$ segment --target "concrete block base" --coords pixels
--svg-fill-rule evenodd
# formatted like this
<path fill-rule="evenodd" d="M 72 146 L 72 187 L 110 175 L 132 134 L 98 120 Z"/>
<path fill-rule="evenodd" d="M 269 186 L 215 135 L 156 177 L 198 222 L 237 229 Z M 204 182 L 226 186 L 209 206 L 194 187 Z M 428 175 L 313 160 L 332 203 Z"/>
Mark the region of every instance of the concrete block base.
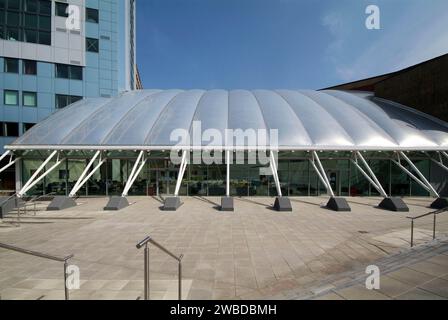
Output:
<path fill-rule="evenodd" d="M 111 197 L 108 203 L 104 209 L 104 211 L 118 211 L 123 209 L 129 206 L 129 202 L 128 202 L 127 198 L 119 196 L 115 196 Z"/>
<path fill-rule="evenodd" d="M 177 211 L 177 210 L 182 204 L 182 203 L 179 197 L 169 197 L 165 199 L 165 200 L 163 208 L 163 211 Z"/>
<path fill-rule="evenodd" d="M 76 202 L 73 198 L 64 196 L 55 196 L 49 206 L 47 207 L 47 211 L 59 211 L 78 206 Z"/>
<path fill-rule="evenodd" d="M 0 219 L 3 219 L 6 215 L 19 206 L 19 204 L 23 204 L 25 202 L 21 199 L 16 197 L 11 198 L 9 197 L 0 197 Z"/>
<path fill-rule="evenodd" d="M 234 211 L 234 199 L 231 197 L 222 197 L 221 200 L 221 205 L 220 210 L 223 211 Z"/>
<path fill-rule="evenodd" d="M 397 212 L 409 212 L 409 208 L 408 207 L 401 198 L 391 197 L 387 198 L 386 198 L 379 204 L 379 208 L 386 210 Z"/>
<path fill-rule="evenodd" d="M 444 198 L 438 198 L 431 204 L 431 208 L 436 209 L 444 209 L 448 207 L 448 199 Z"/>
<path fill-rule="evenodd" d="M 331 197 L 328 203 L 327 204 L 327 208 L 338 212 L 351 212 L 351 209 L 346 199 L 345 198 L 341 198 Z"/>
<path fill-rule="evenodd" d="M 274 209 L 280 212 L 290 212 L 292 211 L 292 207 L 290 199 L 286 197 L 278 197 L 275 199 L 274 208 Z"/>

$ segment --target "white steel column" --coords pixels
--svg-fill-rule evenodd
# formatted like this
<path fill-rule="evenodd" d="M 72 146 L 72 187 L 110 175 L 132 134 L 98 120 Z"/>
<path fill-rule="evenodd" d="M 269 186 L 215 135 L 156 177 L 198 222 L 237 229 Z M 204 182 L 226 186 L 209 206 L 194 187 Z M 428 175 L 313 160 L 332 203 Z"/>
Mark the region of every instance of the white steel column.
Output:
<path fill-rule="evenodd" d="M 276 186 L 277 192 L 279 197 L 282 197 L 281 185 L 280 184 L 277 168 L 276 163 L 275 156 L 273 151 L 270 151 L 270 163 L 271 169 Z"/>
<path fill-rule="evenodd" d="M 130 189 L 141 171 L 144 167 L 147 161 L 147 159 L 144 155 L 145 151 L 141 151 L 136 161 L 129 177 L 121 197 L 127 197 Z"/>
<path fill-rule="evenodd" d="M 59 159 L 59 153 L 58 151 L 54 151 L 44 162 L 32 176 L 29 180 L 17 195 L 19 198 L 23 197 L 26 193 L 28 191 L 38 183 L 46 176 L 59 166 L 65 159 Z M 55 165 L 54 165 L 39 177 L 38 176 L 49 162 L 53 159 L 57 154 L 57 160 Z"/>
<path fill-rule="evenodd" d="M 359 151 L 358 150 L 355 154 L 355 160 L 351 160 L 352 162 L 365 177 L 375 188 L 379 192 L 382 197 L 387 198 L 388 196 L 381 184 L 374 173 L 371 169 L 367 162 Z M 368 171 L 370 175 L 371 176 L 368 175 L 358 163 L 358 157 L 362 162 L 365 167 Z"/>
<path fill-rule="evenodd" d="M 444 164 L 442 154 L 441 152 L 437 152 L 439 159 L 440 160 L 435 160 L 434 157 L 433 159 L 429 153 L 425 152 L 429 159 L 440 167 L 447 171 L 448 171 L 448 167 Z"/>
<path fill-rule="evenodd" d="M 6 170 L 10 167 L 14 165 L 16 163 L 21 160 L 21 158 L 17 158 L 13 160 L 13 156 L 15 156 L 9 151 L 5 152 L 0 158 L 0 162 L 1 161 L 6 157 L 9 155 L 10 155 L 10 158 L 9 163 L 2 168 L 0 169 L 0 173 L 4 172 Z"/>
<path fill-rule="evenodd" d="M 0 158 L 0 162 L 7 156 L 11 154 L 11 151 L 9 150 L 5 152 Z"/>
<path fill-rule="evenodd" d="M 88 176 L 83 179 L 85 180 L 78 179 L 78 186 L 71 191 L 69 197 L 72 198 L 76 197 L 76 195 L 78 192 L 89 180 L 98 170 L 104 163 L 105 161 L 106 163 L 107 158 L 103 158 L 105 159 L 100 159 L 100 163 L 90 172 Z M 87 174 L 88 170 L 89 172 L 90 167 L 86 167 L 86 168 L 83 173 L 83 175 Z M 92 165 L 93 163 L 95 161 L 92 161 Z"/>
<path fill-rule="evenodd" d="M 399 152 L 397 155 L 398 161 L 393 159 L 391 160 L 398 166 L 406 173 L 416 182 L 426 190 L 432 195 L 438 198 L 441 197 L 429 182 L 413 163 L 404 153 L 405 152 Z M 406 161 L 417 174 L 420 178 L 420 179 L 402 165 L 400 155 Z"/>
<path fill-rule="evenodd" d="M 77 181 L 75 185 L 69 195 L 70 197 L 74 197 L 79 190 L 80 188 L 80 184 L 83 180 L 85 176 L 93 165 L 94 163 L 94 162 L 101 153 L 101 151 L 97 151 L 94 156 L 89 163 Z"/>
<path fill-rule="evenodd" d="M 181 164 L 179 170 L 178 178 L 177 181 L 174 195 L 176 196 L 174 197 L 178 197 L 181 185 L 183 178 L 188 162 L 187 156 L 189 152 L 188 150 L 184 150 L 183 153 Z"/>
<path fill-rule="evenodd" d="M 312 151 L 312 158 L 310 161 L 321 181 L 326 187 L 328 193 L 329 192 L 330 193 L 331 197 L 335 197 L 334 191 L 332 190 L 331 185 L 330 183 L 323 167 L 316 151 Z M 318 163 L 319 168 L 316 166 L 315 161 Z"/>
<path fill-rule="evenodd" d="M 226 196 L 229 197 L 230 197 L 230 152 L 228 149 L 226 152 L 226 164 L 227 168 L 226 173 Z"/>

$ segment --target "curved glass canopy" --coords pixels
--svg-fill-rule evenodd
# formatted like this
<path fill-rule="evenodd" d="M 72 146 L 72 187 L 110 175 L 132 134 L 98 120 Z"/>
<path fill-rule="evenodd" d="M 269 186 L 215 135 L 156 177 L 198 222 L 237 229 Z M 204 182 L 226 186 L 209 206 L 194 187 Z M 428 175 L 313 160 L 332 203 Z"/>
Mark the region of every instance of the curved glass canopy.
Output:
<path fill-rule="evenodd" d="M 268 133 L 265 141 L 254 147 L 270 145 L 272 130 L 277 130 L 278 149 L 283 150 L 392 150 L 397 151 L 414 150 L 429 151 L 448 150 L 448 124 L 425 114 L 390 101 L 374 97 L 372 93 L 328 90 L 322 91 L 300 90 L 236 90 L 232 91 L 218 90 L 205 91 L 201 90 L 142 90 L 125 93 L 115 98 L 89 98 L 58 111 L 37 125 L 6 148 L 10 150 L 42 149 L 51 150 L 81 149 L 102 150 L 163 150 L 171 148 L 196 148 L 219 147 L 226 148 L 227 129 L 243 132 L 264 130 Z M 172 136 L 179 129 L 190 133 L 190 140 L 181 143 Z M 232 147 L 253 148 L 245 139 L 233 141 Z M 200 130 L 199 139 L 193 129 L 199 125 Z M 219 135 L 222 139 L 210 139 Z"/>

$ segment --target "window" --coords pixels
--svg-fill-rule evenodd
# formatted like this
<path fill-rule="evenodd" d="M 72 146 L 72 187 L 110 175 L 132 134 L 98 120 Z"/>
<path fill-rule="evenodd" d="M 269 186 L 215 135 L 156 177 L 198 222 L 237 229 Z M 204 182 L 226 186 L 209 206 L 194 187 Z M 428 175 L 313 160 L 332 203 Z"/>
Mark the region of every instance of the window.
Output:
<path fill-rule="evenodd" d="M 27 132 L 28 131 L 34 126 L 35 126 L 35 123 L 23 123 L 23 133 Z"/>
<path fill-rule="evenodd" d="M 24 30 L 23 36 L 23 40 L 24 42 L 33 43 L 37 43 L 38 41 L 38 34 L 36 30 Z"/>
<path fill-rule="evenodd" d="M 7 11 L 6 14 L 6 24 L 9 26 L 19 26 L 20 19 L 19 18 L 19 14 L 20 13 L 16 12 Z"/>
<path fill-rule="evenodd" d="M 56 97 L 55 101 L 56 103 L 55 107 L 58 109 L 59 109 L 63 108 L 80 100 L 82 100 L 82 97 L 78 96 L 61 95 L 57 94 Z"/>
<path fill-rule="evenodd" d="M 67 170 L 59 170 L 59 179 L 62 180 L 69 179 L 69 174 L 70 176 L 69 172 L 71 171 Z"/>
<path fill-rule="evenodd" d="M 24 26 L 27 28 L 32 28 L 37 29 L 38 25 L 38 16 L 34 14 L 25 14 L 24 17 Z"/>
<path fill-rule="evenodd" d="M 68 65 L 56 64 L 56 78 L 61 78 L 68 79 L 69 77 L 69 67 Z"/>
<path fill-rule="evenodd" d="M 15 41 L 20 41 L 19 34 L 19 30 L 20 29 L 16 28 L 7 27 L 6 29 L 6 33 L 5 38 L 6 40 Z"/>
<path fill-rule="evenodd" d="M 70 96 L 70 104 L 76 103 L 77 102 L 83 99 L 83 97 L 77 96 Z"/>
<path fill-rule="evenodd" d="M 6 58 L 4 60 L 4 72 L 9 73 L 19 73 L 19 61 L 18 59 Z"/>
<path fill-rule="evenodd" d="M 3 124 L 3 136 L 8 137 L 18 137 L 19 135 L 19 123 L 5 122 Z"/>
<path fill-rule="evenodd" d="M 44 15 L 51 16 L 51 1 L 45 0 L 40 0 L 39 3 L 39 14 Z"/>
<path fill-rule="evenodd" d="M 68 8 L 68 4 L 65 3 L 55 2 L 55 12 L 56 16 L 64 17 L 68 17 L 67 8 Z"/>
<path fill-rule="evenodd" d="M 51 33 L 49 32 L 40 31 L 38 35 L 39 35 L 39 39 L 38 43 L 40 44 L 47 45 L 51 45 Z"/>
<path fill-rule="evenodd" d="M 36 107 L 37 105 L 37 94 L 34 92 L 23 92 L 23 106 L 30 107 Z"/>
<path fill-rule="evenodd" d="M 22 41 L 32 43 L 37 43 L 47 45 L 51 45 L 51 6 L 52 2 L 49 0 L 0 0 L 0 38 L 11 41 Z M 2 10 L 3 6 L 6 10 Z"/>
<path fill-rule="evenodd" d="M 74 66 L 70 66 L 70 79 L 79 80 L 83 80 L 83 74 L 82 67 Z"/>
<path fill-rule="evenodd" d="M 10 10 L 19 10 L 20 8 L 20 1 L 16 0 L 8 0 L 7 3 L 7 9 Z"/>
<path fill-rule="evenodd" d="M 22 61 L 23 67 L 23 74 L 30 75 L 36 75 L 37 73 L 37 63 L 36 61 L 28 60 L 24 60 Z"/>
<path fill-rule="evenodd" d="M 4 104 L 7 105 L 18 105 L 18 91 L 12 90 L 4 90 Z"/>
<path fill-rule="evenodd" d="M 99 13 L 97 9 L 86 8 L 86 22 L 97 23 L 99 22 Z"/>
<path fill-rule="evenodd" d="M 83 78 L 83 74 L 82 67 L 76 66 L 66 65 L 60 64 L 56 64 L 56 77 L 65 79 L 82 80 Z"/>
<path fill-rule="evenodd" d="M 37 13 L 38 12 L 38 8 L 39 2 L 35 0 L 25 0 L 25 6 L 24 8 L 25 12 L 33 13 Z"/>
<path fill-rule="evenodd" d="M 94 52 L 98 53 L 99 51 L 99 41 L 98 39 L 90 38 L 86 38 L 86 51 L 90 52 Z"/>

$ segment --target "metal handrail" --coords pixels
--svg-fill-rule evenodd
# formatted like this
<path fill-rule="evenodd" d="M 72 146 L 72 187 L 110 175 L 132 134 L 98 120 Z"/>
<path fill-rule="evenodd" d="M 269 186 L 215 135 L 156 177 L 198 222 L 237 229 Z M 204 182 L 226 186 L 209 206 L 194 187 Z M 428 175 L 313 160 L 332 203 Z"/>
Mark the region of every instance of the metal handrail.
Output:
<path fill-rule="evenodd" d="M 137 244 L 136 247 L 138 249 L 144 248 L 144 300 L 150 300 L 150 293 L 149 270 L 149 249 L 148 244 L 150 243 L 174 259 L 178 262 L 178 300 L 182 300 L 182 265 L 183 253 L 179 256 L 174 255 L 174 254 L 160 244 L 154 240 L 149 236 L 148 236 Z"/>
<path fill-rule="evenodd" d="M 41 258 L 58 262 L 63 262 L 64 264 L 64 286 L 65 300 L 69 300 L 69 290 L 67 286 L 67 273 L 68 261 L 74 257 L 74 255 L 72 254 L 65 257 L 59 257 L 43 253 L 25 249 L 10 245 L 2 243 L 0 243 L 0 248 L 1 248 L 17 252 L 24 254 L 33 256 Z"/>
<path fill-rule="evenodd" d="M 448 207 L 431 212 L 419 216 L 413 217 L 408 216 L 407 219 L 411 219 L 411 248 L 414 247 L 414 221 L 428 216 L 433 215 L 433 240 L 437 239 L 436 238 L 436 231 L 437 215 L 438 215 L 447 211 L 448 211 Z"/>

